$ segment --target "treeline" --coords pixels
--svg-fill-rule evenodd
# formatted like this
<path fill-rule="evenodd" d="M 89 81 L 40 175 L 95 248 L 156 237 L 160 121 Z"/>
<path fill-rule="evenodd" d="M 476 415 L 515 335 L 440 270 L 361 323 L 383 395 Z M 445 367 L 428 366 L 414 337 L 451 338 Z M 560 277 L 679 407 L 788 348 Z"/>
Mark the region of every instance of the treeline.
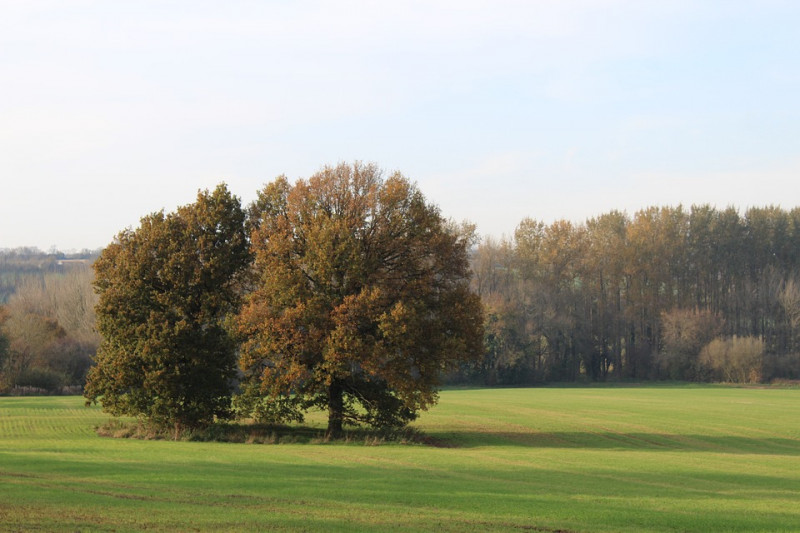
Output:
<path fill-rule="evenodd" d="M 800 377 L 800 208 L 787 211 L 777 207 L 751 208 L 742 215 L 733 207 L 722 210 L 705 205 L 691 207 L 650 207 L 630 216 L 615 210 L 579 225 L 561 220 L 548 225 L 528 218 L 519 225 L 512 240 L 486 240 L 473 253 L 473 286 L 484 301 L 486 312 L 486 353 L 482 362 L 450 377 L 454 381 L 470 381 L 488 384 L 527 384 L 558 381 L 625 379 L 651 379 L 755 381 Z"/>
<path fill-rule="evenodd" d="M 92 287 L 93 274 L 91 266 L 98 253 L 88 251 L 72 254 L 57 252 L 46 253 L 34 248 L 23 248 L 12 250 L 0 250 L 0 392 L 35 393 L 69 390 L 75 392 L 81 389 L 100 340 L 96 330 L 94 308 L 97 300 Z"/>
<path fill-rule="evenodd" d="M 0 305 L 7 303 L 18 287 L 28 278 L 42 278 L 45 274 L 56 273 L 65 273 L 73 266 L 77 264 L 90 265 L 99 254 L 99 250 L 94 251 L 84 250 L 74 253 L 66 253 L 58 251 L 44 252 L 32 246 L 12 249 L 0 249 Z"/>
<path fill-rule="evenodd" d="M 479 362 L 466 365 L 448 378 L 451 383 L 518 385 L 551 382 L 661 379 L 756 382 L 800 378 L 800 207 L 788 211 L 777 207 L 750 208 L 742 214 L 733 207 L 721 210 L 706 205 L 690 207 L 649 207 L 630 216 L 615 210 L 580 224 L 562 220 L 549 224 L 527 218 L 518 227 L 512 239 L 485 240 L 472 251 L 473 290 L 481 296 L 485 311 L 485 355 Z M 98 253 L 85 251 L 78 254 L 45 253 L 35 249 L 0 250 L 0 393 L 24 386 L 54 391 L 66 386 L 82 386 L 100 340 L 95 328 L 91 265 Z"/>

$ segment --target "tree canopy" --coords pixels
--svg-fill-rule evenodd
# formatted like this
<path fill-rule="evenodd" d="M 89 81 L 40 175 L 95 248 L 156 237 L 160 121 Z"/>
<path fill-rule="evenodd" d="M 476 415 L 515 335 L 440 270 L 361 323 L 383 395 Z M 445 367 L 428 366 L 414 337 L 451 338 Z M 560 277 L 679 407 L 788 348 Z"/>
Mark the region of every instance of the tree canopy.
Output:
<path fill-rule="evenodd" d="M 231 383 L 236 371 L 235 343 L 225 326 L 224 320 L 237 310 L 240 295 L 236 280 L 249 263 L 248 245 L 244 229 L 245 214 L 238 199 L 230 193 L 224 184 L 211 191 L 198 192 L 197 201 L 168 214 L 161 212 L 144 217 L 136 230 L 124 230 L 102 253 L 94 264 L 99 302 L 97 306 L 97 326 L 103 338 L 96 357 L 96 365 L 89 373 L 85 390 L 87 401 L 99 401 L 111 414 L 141 416 L 160 426 L 174 426 L 176 430 L 208 423 L 216 416 L 226 416 L 230 410 Z"/>
<path fill-rule="evenodd" d="M 301 417 L 304 409 L 315 406 L 328 409 L 328 433 L 334 437 L 340 435 L 344 423 L 361 422 L 377 426 L 401 426 L 437 400 L 436 388 L 446 368 L 460 361 L 473 360 L 482 354 L 482 310 L 480 300 L 469 288 L 470 275 L 468 253 L 473 231 L 448 224 L 414 185 L 397 172 L 386 179 L 375 165 L 339 164 L 292 185 L 283 177 L 264 187 L 251 209 L 251 238 L 257 282 L 237 321 L 242 339 L 240 365 L 244 373 L 244 396 L 257 414 L 276 420 Z"/>
<path fill-rule="evenodd" d="M 721 210 L 708 206 L 649 207 L 630 215 L 614 211 L 583 222 L 522 220 L 512 240 L 475 244 L 474 227 L 447 222 L 416 186 L 398 172 L 386 177 L 376 165 L 355 164 L 330 167 L 293 184 L 281 176 L 263 188 L 247 213 L 223 185 L 170 214 L 156 213 L 143 218 L 139 229 L 122 231 L 96 262 L 97 324 L 103 339 L 85 389 L 86 396 L 114 414 L 139 415 L 163 426 L 194 427 L 230 413 L 233 388 L 240 387 L 233 406 L 240 415 L 270 422 L 301 420 L 309 408 L 327 409 L 329 436 L 338 437 L 347 423 L 400 427 L 436 401 L 441 380 L 510 384 L 603 379 L 759 380 L 800 377 L 800 209 L 751 208 L 742 216 L 733 208 Z M 57 312 L 23 323 L 31 313 L 12 312 L 5 326 L 13 362 L 62 346 L 60 324 L 69 322 Z M 28 309 L 31 291 L 18 289 L 8 309 Z M 86 321 L 70 320 L 70 327 L 81 332 Z M 84 302 L 70 291 L 64 301 Z"/>
<path fill-rule="evenodd" d="M 462 374 L 455 378 L 493 384 L 527 384 L 552 381 L 623 379 L 672 379 L 691 380 L 728 379 L 735 374 L 713 365 L 730 365 L 740 353 L 757 355 L 737 358 L 755 367 L 736 374 L 737 379 L 800 379 L 800 208 L 753 207 L 741 214 L 734 208 L 717 209 L 706 204 L 692 207 L 648 207 L 630 216 L 615 210 L 579 224 L 559 220 L 549 224 L 527 218 L 518 227 L 513 240 L 482 242 L 474 256 L 474 285 L 487 307 L 487 354 L 472 376 Z M 729 353 L 731 357 L 700 357 L 702 349 L 719 336 L 714 354 Z"/>

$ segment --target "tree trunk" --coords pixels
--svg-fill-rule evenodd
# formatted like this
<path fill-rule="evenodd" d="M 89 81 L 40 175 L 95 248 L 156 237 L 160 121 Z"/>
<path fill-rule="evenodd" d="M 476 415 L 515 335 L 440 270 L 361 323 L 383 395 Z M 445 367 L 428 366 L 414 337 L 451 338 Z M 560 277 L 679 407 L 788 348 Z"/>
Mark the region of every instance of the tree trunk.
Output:
<path fill-rule="evenodd" d="M 343 388 L 340 382 L 334 379 L 329 386 L 328 401 L 328 421 L 327 436 L 332 439 L 340 439 L 343 435 L 344 404 L 343 395 Z"/>

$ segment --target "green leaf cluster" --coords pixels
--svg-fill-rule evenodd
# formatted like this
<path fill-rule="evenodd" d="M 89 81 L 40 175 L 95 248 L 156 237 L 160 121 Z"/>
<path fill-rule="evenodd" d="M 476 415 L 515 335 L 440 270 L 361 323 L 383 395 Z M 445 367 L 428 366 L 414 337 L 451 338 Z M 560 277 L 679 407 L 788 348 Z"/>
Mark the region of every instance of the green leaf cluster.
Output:
<path fill-rule="evenodd" d="M 173 426 L 177 429 L 207 424 L 217 417 L 229 415 L 232 382 L 236 375 L 236 343 L 225 325 L 225 319 L 237 309 L 240 296 L 238 283 L 249 262 L 249 251 L 244 228 L 245 214 L 238 199 L 230 193 L 224 184 L 212 191 L 199 192 L 196 202 L 169 214 L 161 212 L 144 217 L 138 229 L 122 231 L 95 262 L 95 286 L 100 296 L 97 308 L 97 326 L 103 338 L 96 357 L 96 365 L 89 373 L 85 390 L 86 401 L 99 401 L 111 414 L 143 416 L 158 425 Z"/>

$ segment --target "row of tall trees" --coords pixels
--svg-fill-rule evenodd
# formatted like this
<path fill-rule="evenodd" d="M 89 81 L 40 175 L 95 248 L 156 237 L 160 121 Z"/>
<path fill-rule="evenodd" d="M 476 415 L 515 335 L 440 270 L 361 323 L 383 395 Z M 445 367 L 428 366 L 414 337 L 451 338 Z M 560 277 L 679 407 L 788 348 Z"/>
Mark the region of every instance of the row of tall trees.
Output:
<path fill-rule="evenodd" d="M 330 434 L 340 434 L 345 423 L 400 426 L 435 401 L 440 378 L 494 385 L 606 379 L 656 379 L 754 381 L 800 377 L 800 208 L 788 211 L 775 207 L 719 210 L 709 206 L 647 208 L 631 216 L 614 211 L 578 224 L 562 220 L 549 224 L 526 218 L 510 240 L 476 242 L 473 227 L 449 224 L 412 183 L 397 173 L 387 178 L 373 165 L 327 167 L 309 179 L 292 184 L 282 177 L 265 187 L 246 210 L 225 186 L 199 193 L 197 201 L 172 213 L 145 216 L 138 228 L 122 231 L 95 264 L 98 328 L 103 338 L 85 393 L 112 413 L 142 415 L 157 424 L 188 427 L 237 413 L 272 422 L 301 419 L 307 408 L 327 408 Z M 21 283 L 0 312 L 0 368 L 5 385 L 61 376 L 59 383 L 80 383 L 99 340 L 93 325 L 95 296 L 89 287 L 91 272 L 76 265 L 67 272 L 52 272 Z"/>
<path fill-rule="evenodd" d="M 493 383 L 525 383 L 616 378 L 666 378 L 692 380 L 719 379 L 760 380 L 775 377 L 800 377 L 800 209 L 786 211 L 776 207 L 751 208 L 742 215 L 733 207 L 721 210 L 705 205 L 691 207 L 650 207 L 631 216 L 613 211 L 578 225 L 561 220 L 548 225 L 528 218 L 517 227 L 513 240 L 484 241 L 473 256 L 473 286 L 485 303 L 487 311 L 486 354 L 482 363 L 455 376 Z M 747 371 L 731 369 L 739 364 L 747 366 Z"/>
<path fill-rule="evenodd" d="M 181 430 L 231 415 L 233 390 L 241 390 L 235 402 L 240 414 L 274 422 L 301 419 L 307 409 L 318 406 L 328 410 L 328 434 L 338 438 L 347 423 L 364 423 L 374 426 L 401 426 L 436 401 L 436 388 L 445 371 L 457 362 L 471 361 L 482 355 L 482 308 L 479 298 L 470 290 L 468 250 L 473 240 L 472 228 L 449 225 L 418 189 L 399 173 L 385 178 L 375 165 L 341 164 L 291 184 L 283 177 L 266 186 L 246 212 L 224 185 L 199 194 L 195 203 L 168 214 L 158 212 L 142 219 L 140 227 L 121 232 L 96 261 L 97 324 L 103 338 L 84 392 L 88 402 L 98 401 L 113 414 L 143 416 L 155 424 Z"/>

